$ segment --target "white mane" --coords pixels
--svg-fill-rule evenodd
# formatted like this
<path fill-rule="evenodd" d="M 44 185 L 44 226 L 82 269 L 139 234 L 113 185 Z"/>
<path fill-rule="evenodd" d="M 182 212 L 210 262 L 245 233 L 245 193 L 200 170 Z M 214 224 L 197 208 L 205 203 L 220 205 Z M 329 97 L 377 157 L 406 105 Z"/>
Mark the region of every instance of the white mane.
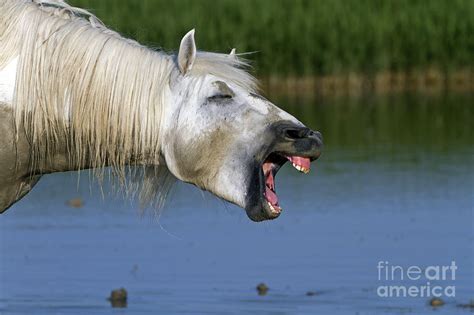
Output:
<path fill-rule="evenodd" d="M 58 140 L 65 139 L 71 162 L 75 165 L 87 165 L 97 168 L 109 165 L 120 174 L 124 174 L 125 166 L 137 159 L 156 162 L 160 151 L 160 125 L 166 105 L 171 75 L 177 71 L 175 56 L 151 50 L 106 28 L 99 19 L 87 11 L 72 7 L 60 0 L 0 0 L 0 70 L 14 58 L 18 57 L 18 64 L 13 104 L 16 128 L 24 128 L 32 145 L 32 169 L 41 171 L 48 160 L 53 158 Z M 255 89 L 255 79 L 243 69 L 248 65 L 244 61 L 222 54 L 199 52 L 190 75 L 213 74 L 251 91 Z"/>

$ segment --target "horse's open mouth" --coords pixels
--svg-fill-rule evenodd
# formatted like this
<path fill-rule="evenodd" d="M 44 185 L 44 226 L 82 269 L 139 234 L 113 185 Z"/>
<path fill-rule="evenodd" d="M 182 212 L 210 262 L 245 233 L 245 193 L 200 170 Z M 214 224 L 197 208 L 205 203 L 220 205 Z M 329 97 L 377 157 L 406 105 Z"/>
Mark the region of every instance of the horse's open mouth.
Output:
<path fill-rule="evenodd" d="M 310 164 L 312 159 L 307 157 L 294 156 L 273 152 L 265 160 L 262 165 L 263 182 L 265 186 L 263 189 L 263 196 L 265 203 L 264 208 L 270 218 L 275 218 L 279 216 L 282 211 L 276 192 L 275 183 L 275 177 L 280 168 L 288 161 L 290 161 L 294 167 L 300 172 L 307 174 L 310 170 Z"/>

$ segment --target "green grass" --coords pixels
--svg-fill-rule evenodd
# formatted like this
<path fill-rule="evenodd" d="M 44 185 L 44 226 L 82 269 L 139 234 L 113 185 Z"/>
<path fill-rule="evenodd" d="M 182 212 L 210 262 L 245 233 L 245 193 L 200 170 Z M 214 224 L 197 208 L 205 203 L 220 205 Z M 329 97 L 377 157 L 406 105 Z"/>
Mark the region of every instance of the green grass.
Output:
<path fill-rule="evenodd" d="M 236 46 L 238 52 L 258 52 L 250 56 L 260 75 L 314 75 L 353 72 L 371 73 L 379 71 L 408 71 L 436 67 L 446 72 L 474 67 L 474 0 L 468 0 L 244 0 L 70 0 L 70 4 L 90 9 L 110 27 L 153 47 L 160 47 L 167 51 L 177 49 L 182 35 L 192 28 L 196 28 L 196 38 L 198 49 L 225 52 Z"/>

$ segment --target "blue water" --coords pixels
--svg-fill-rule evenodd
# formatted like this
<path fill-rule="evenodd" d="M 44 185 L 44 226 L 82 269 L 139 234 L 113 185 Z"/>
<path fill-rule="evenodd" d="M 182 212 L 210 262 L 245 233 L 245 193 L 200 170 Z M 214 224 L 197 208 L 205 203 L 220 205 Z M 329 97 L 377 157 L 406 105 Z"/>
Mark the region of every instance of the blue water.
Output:
<path fill-rule="evenodd" d="M 310 314 L 422 314 L 426 313 L 469 314 L 469 310 L 456 306 L 474 299 L 474 192 L 473 149 L 468 144 L 444 151 L 400 145 L 395 152 L 378 147 L 369 153 L 355 148 L 327 144 L 323 157 L 313 165 L 312 172 L 304 177 L 286 164 L 276 178 L 277 188 L 285 212 L 276 221 L 255 224 L 249 220 L 243 210 L 227 204 L 189 185 L 179 184 L 174 188 L 167 205 L 158 220 L 149 212 L 141 215 L 135 204 L 119 197 L 103 197 L 96 184 L 90 184 L 86 173 L 82 174 L 79 184 L 75 173 L 47 175 L 29 195 L 0 217 L 0 314 Z M 403 282 L 378 280 L 377 264 L 380 260 L 406 267 L 413 265 L 424 267 L 457 263 L 456 279 L 451 281 L 432 281 L 432 285 L 455 285 L 455 297 L 441 297 L 447 304 L 435 310 L 428 305 L 429 297 L 384 298 L 377 295 L 377 286 L 395 284 L 424 285 L 426 280 Z M 112 308 L 107 298 L 112 289 L 125 287 L 129 295 L 127 308 Z M 71 208 L 66 202 L 78 196 L 84 200 L 83 208 Z M 266 296 L 259 296 L 255 288 L 262 281 L 270 288 Z M 307 291 L 317 292 L 315 296 L 306 296 Z"/>

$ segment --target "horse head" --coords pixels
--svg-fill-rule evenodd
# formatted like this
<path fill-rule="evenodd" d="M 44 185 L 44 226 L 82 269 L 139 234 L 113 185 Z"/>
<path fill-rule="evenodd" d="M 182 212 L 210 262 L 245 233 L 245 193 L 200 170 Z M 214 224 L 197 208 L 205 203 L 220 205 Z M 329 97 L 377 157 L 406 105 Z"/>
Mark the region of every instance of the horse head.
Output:
<path fill-rule="evenodd" d="M 320 155 L 322 147 L 322 135 L 317 131 L 313 131 L 291 115 L 256 93 L 254 79 L 241 67 L 246 64 L 236 56 L 234 51 L 229 55 L 197 52 L 194 37 L 194 29 L 183 37 L 178 54 L 175 57 L 176 68 L 170 79 L 168 107 L 162 121 L 162 154 L 169 170 L 180 180 L 193 184 L 245 209 L 250 219 L 257 221 L 277 218 L 282 211 L 275 189 L 275 176 L 285 162 L 290 161 L 295 168 L 304 173 L 309 172 L 310 162 L 316 160 Z"/>

